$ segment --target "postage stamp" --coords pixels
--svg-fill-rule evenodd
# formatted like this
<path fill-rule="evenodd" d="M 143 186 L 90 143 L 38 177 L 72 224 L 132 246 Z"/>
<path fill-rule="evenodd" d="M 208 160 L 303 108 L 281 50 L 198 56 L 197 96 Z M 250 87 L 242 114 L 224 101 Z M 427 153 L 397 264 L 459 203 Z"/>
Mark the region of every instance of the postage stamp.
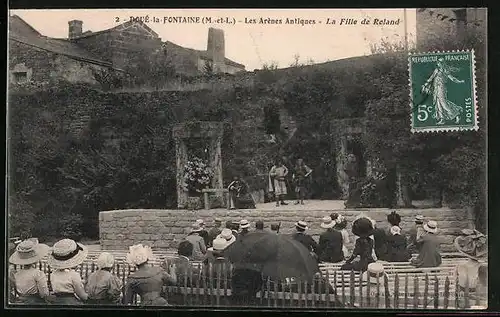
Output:
<path fill-rule="evenodd" d="M 409 56 L 409 73 L 411 96 L 411 132 L 447 131 L 468 130 L 478 130 L 478 120 L 475 93 L 475 62 L 474 50 L 469 51 L 439 52 L 413 54 Z"/>

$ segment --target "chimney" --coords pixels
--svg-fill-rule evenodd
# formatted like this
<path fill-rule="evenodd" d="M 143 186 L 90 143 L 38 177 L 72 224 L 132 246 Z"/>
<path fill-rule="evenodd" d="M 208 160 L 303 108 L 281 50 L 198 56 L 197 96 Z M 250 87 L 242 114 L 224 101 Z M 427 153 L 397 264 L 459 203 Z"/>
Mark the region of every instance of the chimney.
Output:
<path fill-rule="evenodd" d="M 68 22 L 69 26 L 69 31 L 68 38 L 71 39 L 82 35 L 83 26 L 83 22 L 79 20 L 73 20 Z"/>
<path fill-rule="evenodd" d="M 456 32 L 457 40 L 462 43 L 465 39 L 467 30 L 466 31 L 467 25 L 467 10 L 464 8 L 460 8 L 462 9 L 453 10 L 456 20 Z"/>
<path fill-rule="evenodd" d="M 207 52 L 212 59 L 213 63 L 213 68 L 214 72 L 219 72 L 223 71 L 225 64 L 225 50 L 224 31 L 220 29 L 209 28 L 208 35 Z"/>

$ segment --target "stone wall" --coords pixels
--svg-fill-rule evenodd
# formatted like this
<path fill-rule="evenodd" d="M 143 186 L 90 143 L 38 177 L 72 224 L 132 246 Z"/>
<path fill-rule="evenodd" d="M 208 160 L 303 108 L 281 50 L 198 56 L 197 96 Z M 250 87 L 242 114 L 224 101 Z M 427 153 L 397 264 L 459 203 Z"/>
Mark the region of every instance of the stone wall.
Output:
<path fill-rule="evenodd" d="M 106 69 L 103 67 L 75 60 L 68 57 L 13 41 L 9 42 L 9 69 L 13 70 L 17 65 L 22 64 L 31 71 L 30 76 L 30 81 L 42 84 L 48 84 L 51 80 L 60 79 L 73 83 L 88 83 L 93 84 L 97 83 L 92 72 L 97 69 Z"/>
<path fill-rule="evenodd" d="M 350 223 L 359 215 L 364 212 L 378 222 L 381 228 L 388 226 L 386 218 L 390 211 L 386 209 L 373 209 L 368 211 L 342 210 L 337 211 L 331 210 L 313 210 L 303 211 L 268 208 L 270 209 L 247 210 L 226 210 L 222 209 L 189 211 L 183 210 L 147 210 L 143 209 L 107 211 L 100 212 L 99 217 L 100 244 L 103 249 L 126 249 L 131 245 L 138 243 L 147 244 L 154 248 L 162 248 L 175 249 L 180 241 L 189 233 L 190 225 L 199 218 L 204 219 L 209 227 L 213 217 L 221 217 L 223 221 L 232 220 L 238 221 L 244 218 L 251 222 L 252 228 L 257 220 L 264 219 L 267 229 L 271 223 L 281 223 L 281 233 L 292 233 L 294 229 L 294 223 L 299 220 L 306 220 L 309 225 L 309 232 L 317 240 L 322 230 L 319 226 L 322 218 L 333 212 L 338 212 L 345 216 L 349 223 L 348 229 L 350 233 Z M 446 252 L 454 252 L 452 243 L 455 235 L 463 228 L 471 228 L 473 222 L 464 210 L 442 209 L 419 209 L 415 210 L 407 209 L 398 211 L 402 218 L 401 224 L 403 231 L 407 232 L 413 223 L 414 216 L 419 213 L 429 219 L 434 219 L 438 221 L 439 235 L 442 239 L 442 250 Z"/>
<path fill-rule="evenodd" d="M 121 30 L 114 30 L 76 39 L 75 41 L 84 48 L 105 60 L 113 63 L 113 65 L 119 68 L 123 68 L 138 59 L 140 54 L 145 54 L 147 55 L 161 47 L 161 40 L 145 32 L 140 26 L 135 25 Z"/>

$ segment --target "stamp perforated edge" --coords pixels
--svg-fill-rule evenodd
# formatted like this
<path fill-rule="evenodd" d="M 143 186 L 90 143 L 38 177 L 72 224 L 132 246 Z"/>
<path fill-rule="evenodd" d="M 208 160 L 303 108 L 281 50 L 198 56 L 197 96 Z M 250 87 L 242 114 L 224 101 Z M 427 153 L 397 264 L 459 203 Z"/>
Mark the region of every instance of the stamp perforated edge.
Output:
<path fill-rule="evenodd" d="M 476 89 L 476 64 L 474 48 L 469 50 L 460 50 L 438 51 L 421 52 L 413 53 L 408 53 L 408 80 L 410 100 L 410 127 L 412 133 L 426 133 L 439 132 L 446 131 L 444 132 L 461 131 L 479 131 L 478 105 Z M 472 77 L 474 109 L 474 126 L 470 127 L 445 127 L 441 128 L 437 127 L 414 128 L 413 103 L 412 78 L 411 80 L 411 56 L 421 56 L 431 54 L 459 53 L 460 53 L 470 53 L 472 59 L 471 64 Z"/>

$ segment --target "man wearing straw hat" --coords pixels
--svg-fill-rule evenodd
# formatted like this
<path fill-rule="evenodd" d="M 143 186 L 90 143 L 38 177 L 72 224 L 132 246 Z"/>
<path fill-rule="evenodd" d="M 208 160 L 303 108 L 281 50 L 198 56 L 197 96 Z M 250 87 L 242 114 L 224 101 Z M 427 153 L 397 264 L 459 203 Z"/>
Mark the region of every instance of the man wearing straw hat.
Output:
<path fill-rule="evenodd" d="M 436 267 L 442 264 L 442 260 L 439 248 L 440 243 L 439 238 L 437 235 L 438 228 L 437 227 L 437 221 L 429 220 L 423 227 L 426 233 L 426 234 L 421 237 L 421 242 L 422 244 L 418 255 L 416 259 L 411 259 L 411 264 L 417 267 Z"/>
<path fill-rule="evenodd" d="M 342 234 L 338 231 L 333 229 L 336 223 L 328 216 L 323 218 L 320 227 L 327 230 L 321 234 L 319 238 L 318 255 L 320 261 L 327 262 L 336 263 L 342 261 L 344 258 L 342 250 Z"/>
<path fill-rule="evenodd" d="M 208 231 L 205 228 L 205 223 L 203 219 L 198 219 L 196 222 L 198 223 L 202 230 L 199 233 L 199 234 L 203 239 L 207 247 L 210 246 L 211 242 Z"/>
<path fill-rule="evenodd" d="M 243 236 L 249 233 L 250 223 L 245 219 L 244 219 L 240 221 L 239 225 L 240 231 L 239 236 Z"/>
<path fill-rule="evenodd" d="M 48 261 L 49 266 L 55 271 L 51 274 L 51 281 L 52 289 L 56 298 L 55 303 L 62 305 L 80 305 L 87 300 L 88 295 L 85 291 L 80 274 L 74 269 L 83 263 L 87 256 L 88 252 L 87 247 L 70 239 L 64 239 L 55 243 L 49 256 Z"/>
<path fill-rule="evenodd" d="M 422 215 L 417 215 L 415 218 L 415 223 L 414 227 L 411 228 L 409 232 L 408 243 L 408 250 L 410 254 L 418 252 L 418 251 L 420 247 L 420 242 L 421 238 L 424 234 L 423 224 L 425 219 Z"/>
<path fill-rule="evenodd" d="M 215 218 L 214 221 L 214 226 L 208 231 L 208 235 L 210 243 L 211 244 L 216 237 L 221 233 L 222 219 L 218 218 Z M 209 246 L 211 246 L 210 244 Z"/>
<path fill-rule="evenodd" d="M 312 252 L 317 255 L 318 253 L 318 245 L 311 236 L 305 233 L 308 228 L 307 223 L 301 220 L 297 222 L 296 221 L 295 226 L 296 231 L 292 236 L 292 238 L 301 243 L 311 252 Z"/>
<path fill-rule="evenodd" d="M 191 230 L 190 234 L 186 237 L 186 240 L 193 244 L 193 249 L 192 260 L 199 261 L 203 260 L 207 250 L 206 245 L 204 240 L 200 235 L 201 230 L 202 232 L 202 228 L 197 221 L 191 226 Z"/>
<path fill-rule="evenodd" d="M 19 267 L 17 272 L 11 271 L 10 282 L 15 289 L 18 295 L 17 302 L 25 304 L 46 304 L 50 300 L 47 278 L 45 274 L 40 270 L 35 267 L 37 263 L 48 254 L 49 248 L 47 245 L 39 243 L 37 239 L 32 238 L 23 241 L 18 244 L 15 251 L 9 258 L 9 262 Z"/>

